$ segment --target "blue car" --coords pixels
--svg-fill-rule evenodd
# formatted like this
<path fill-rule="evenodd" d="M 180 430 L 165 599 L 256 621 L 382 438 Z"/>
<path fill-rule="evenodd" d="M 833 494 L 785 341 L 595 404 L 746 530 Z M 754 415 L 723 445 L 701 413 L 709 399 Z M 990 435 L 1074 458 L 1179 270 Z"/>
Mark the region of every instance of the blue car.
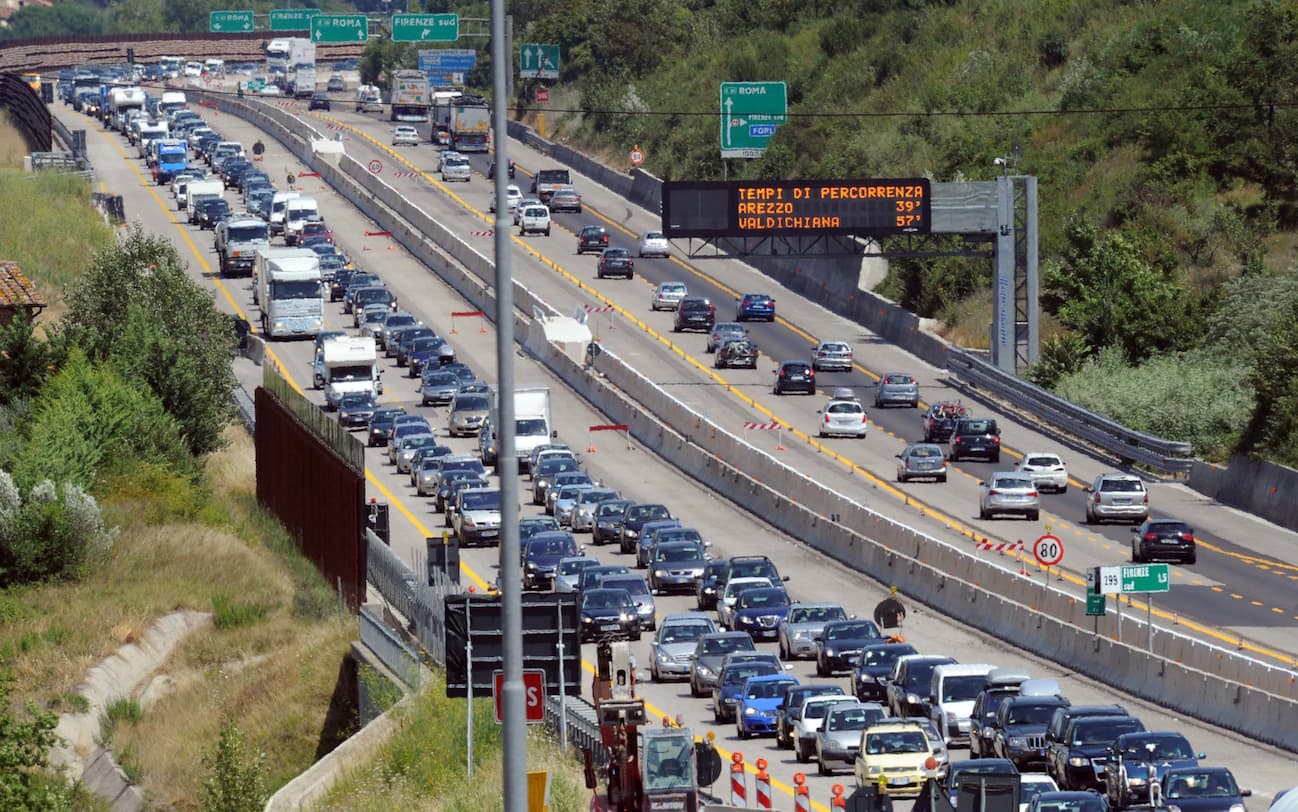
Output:
<path fill-rule="evenodd" d="M 787 618 L 791 604 L 791 600 L 787 592 L 781 587 L 762 588 L 758 587 L 743 591 L 738 596 L 730 614 L 732 631 L 747 631 L 755 640 L 765 638 L 775 639 L 778 635 L 780 623 Z"/>
<path fill-rule="evenodd" d="M 754 677 L 747 680 L 739 697 L 736 713 L 736 726 L 739 739 L 748 739 L 755 735 L 774 735 L 777 728 L 777 708 L 781 703 L 787 688 L 798 685 L 800 681 L 795 677 L 779 674 Z"/>
<path fill-rule="evenodd" d="M 740 697 L 748 680 L 760 676 L 785 676 L 782 668 L 770 662 L 739 662 L 725 665 L 722 669 L 712 690 L 715 721 L 719 723 L 733 720 L 736 715 L 736 710 Z"/>
<path fill-rule="evenodd" d="M 735 321 L 740 322 L 748 320 L 761 320 L 774 322 L 775 318 L 775 300 L 767 294 L 751 293 L 745 295 L 738 301 Z"/>

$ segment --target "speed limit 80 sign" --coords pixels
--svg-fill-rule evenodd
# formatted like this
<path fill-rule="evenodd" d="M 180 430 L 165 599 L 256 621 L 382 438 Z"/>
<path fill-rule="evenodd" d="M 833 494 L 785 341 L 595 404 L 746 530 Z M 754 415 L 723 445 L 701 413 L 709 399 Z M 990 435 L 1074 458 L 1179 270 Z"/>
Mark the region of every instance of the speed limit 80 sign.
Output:
<path fill-rule="evenodd" d="M 1064 546 L 1061 539 L 1051 534 L 1045 534 L 1038 538 L 1033 545 L 1033 553 L 1036 560 L 1040 565 L 1047 567 L 1055 566 L 1062 562 L 1064 555 Z"/>

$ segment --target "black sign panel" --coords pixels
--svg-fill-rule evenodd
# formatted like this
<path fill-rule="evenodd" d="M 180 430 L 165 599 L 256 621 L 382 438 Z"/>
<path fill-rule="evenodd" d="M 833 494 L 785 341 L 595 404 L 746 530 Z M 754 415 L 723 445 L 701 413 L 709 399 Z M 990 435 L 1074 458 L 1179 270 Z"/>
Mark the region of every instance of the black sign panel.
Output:
<path fill-rule="evenodd" d="M 662 192 L 662 226 L 666 237 L 730 237 L 809 236 L 832 234 L 879 236 L 929 232 L 931 228 L 930 182 L 925 178 L 905 179 L 803 180 L 704 182 L 664 182 Z"/>
<path fill-rule="evenodd" d="M 490 696 L 494 688 L 494 671 L 503 670 L 503 615 L 500 595 L 486 596 L 459 594 L 446 597 L 446 696 L 451 697 L 467 697 L 470 670 L 474 696 Z M 539 593 L 523 593 L 522 597 L 522 628 L 523 668 L 544 670 L 547 693 L 557 695 L 563 685 L 569 695 L 581 695 L 581 648 L 577 600 L 575 594 Z M 560 661 L 559 644 L 562 637 L 563 657 Z M 469 642 L 472 646 L 470 667 Z"/>

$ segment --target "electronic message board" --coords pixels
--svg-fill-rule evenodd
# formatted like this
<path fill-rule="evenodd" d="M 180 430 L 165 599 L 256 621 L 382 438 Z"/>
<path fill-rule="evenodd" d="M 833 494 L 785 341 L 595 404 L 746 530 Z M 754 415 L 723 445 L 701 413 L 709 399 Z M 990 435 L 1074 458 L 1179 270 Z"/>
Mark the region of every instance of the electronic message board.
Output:
<path fill-rule="evenodd" d="M 662 187 L 662 225 L 666 237 L 751 237 L 844 234 L 868 236 L 886 236 L 911 233 L 929 233 L 931 227 L 930 182 L 925 178 L 899 179 L 732 181 L 667 181 Z"/>

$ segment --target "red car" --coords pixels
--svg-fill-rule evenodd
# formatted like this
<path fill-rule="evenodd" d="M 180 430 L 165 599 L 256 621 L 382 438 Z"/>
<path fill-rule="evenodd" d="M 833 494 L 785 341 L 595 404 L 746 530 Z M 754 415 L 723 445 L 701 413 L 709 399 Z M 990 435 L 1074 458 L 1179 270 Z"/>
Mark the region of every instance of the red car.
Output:
<path fill-rule="evenodd" d="M 305 241 L 309 237 L 320 235 L 324 235 L 327 243 L 334 244 L 334 239 L 331 231 L 324 222 L 309 222 L 304 225 L 299 238 L 299 242 Z"/>

